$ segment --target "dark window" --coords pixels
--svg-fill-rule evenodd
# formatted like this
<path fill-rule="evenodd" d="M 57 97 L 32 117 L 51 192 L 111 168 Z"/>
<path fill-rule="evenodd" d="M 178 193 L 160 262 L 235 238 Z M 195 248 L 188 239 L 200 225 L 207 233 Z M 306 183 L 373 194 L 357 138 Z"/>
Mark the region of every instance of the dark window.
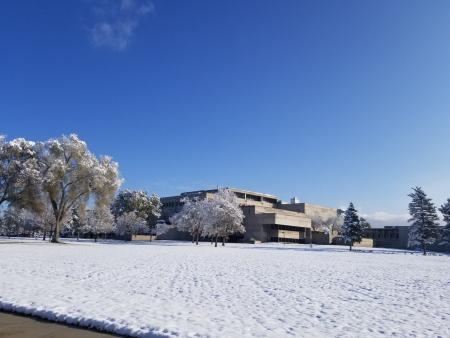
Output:
<path fill-rule="evenodd" d="M 259 196 L 251 195 L 247 194 L 247 199 L 257 201 L 261 201 L 261 197 Z"/>
<path fill-rule="evenodd" d="M 301 233 L 305 232 L 304 231 L 304 228 L 297 227 L 293 226 L 283 225 L 273 224 L 269 227 L 274 230 L 280 230 L 293 231 L 297 231 Z"/>
<path fill-rule="evenodd" d="M 245 199 L 245 194 L 240 192 L 235 192 L 236 197 L 237 197 L 241 199 Z"/>

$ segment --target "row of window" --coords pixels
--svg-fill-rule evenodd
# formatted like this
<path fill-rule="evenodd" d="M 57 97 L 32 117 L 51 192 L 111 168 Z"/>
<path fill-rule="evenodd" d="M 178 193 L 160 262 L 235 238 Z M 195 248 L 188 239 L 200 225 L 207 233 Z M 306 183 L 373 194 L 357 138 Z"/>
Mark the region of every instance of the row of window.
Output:
<path fill-rule="evenodd" d="M 291 243 L 305 243 L 305 239 L 297 239 L 289 238 L 275 237 L 271 237 L 270 241 L 273 242 Z"/>
<path fill-rule="evenodd" d="M 174 207 L 183 206 L 184 204 L 184 202 L 165 202 L 167 203 L 163 203 L 163 207 Z"/>
<path fill-rule="evenodd" d="M 271 224 L 271 226 L 270 226 L 272 230 L 280 230 L 293 231 L 297 231 L 301 233 L 302 233 L 306 230 L 304 228 L 300 228 L 298 227 L 285 225 Z"/>
<path fill-rule="evenodd" d="M 389 231 L 381 230 L 372 230 L 367 234 L 369 238 L 378 239 L 399 239 L 399 232 L 397 231 L 387 230 Z"/>

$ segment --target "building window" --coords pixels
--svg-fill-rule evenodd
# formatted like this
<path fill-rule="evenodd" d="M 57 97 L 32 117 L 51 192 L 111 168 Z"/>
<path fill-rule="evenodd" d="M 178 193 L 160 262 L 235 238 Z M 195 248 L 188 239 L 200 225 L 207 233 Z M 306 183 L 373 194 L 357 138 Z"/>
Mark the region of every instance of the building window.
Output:
<path fill-rule="evenodd" d="M 245 194 L 240 192 L 235 192 L 236 197 L 241 199 L 245 199 Z"/>

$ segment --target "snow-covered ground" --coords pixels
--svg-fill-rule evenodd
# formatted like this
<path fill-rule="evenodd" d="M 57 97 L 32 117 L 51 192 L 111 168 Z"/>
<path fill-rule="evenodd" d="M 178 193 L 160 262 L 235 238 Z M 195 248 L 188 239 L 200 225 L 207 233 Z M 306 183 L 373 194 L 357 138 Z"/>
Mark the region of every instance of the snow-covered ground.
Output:
<path fill-rule="evenodd" d="M 332 246 L 315 246 L 266 244 L 256 245 L 233 244 L 215 248 L 204 242 L 198 248 L 189 243 L 161 242 L 134 244 L 73 242 L 61 246 L 32 240 L 19 243 L 15 240 L 0 240 L 0 308 L 31 314 L 59 321 L 94 327 L 121 334 L 144 337 L 338 337 L 450 337 L 450 256 L 440 255 L 425 257 L 400 251 L 379 249 L 348 252 L 346 247 Z"/>

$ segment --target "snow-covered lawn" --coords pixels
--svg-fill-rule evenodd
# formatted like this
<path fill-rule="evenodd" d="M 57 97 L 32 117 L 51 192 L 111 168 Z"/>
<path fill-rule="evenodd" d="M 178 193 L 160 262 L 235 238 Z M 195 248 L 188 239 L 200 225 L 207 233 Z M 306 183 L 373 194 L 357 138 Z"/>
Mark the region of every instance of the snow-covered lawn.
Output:
<path fill-rule="evenodd" d="M 94 327 L 122 334 L 145 337 L 163 336 L 182 337 L 380 337 L 384 336 L 407 337 L 450 337 L 450 256 L 424 256 L 392 250 L 378 250 L 348 252 L 346 247 L 332 246 L 317 246 L 311 250 L 308 246 L 267 244 L 255 245 L 234 244 L 215 248 L 204 242 L 198 248 L 189 243 L 163 242 L 132 244 L 82 242 L 56 245 L 35 241 L 8 244 L 8 239 L 0 242 L 0 307 L 56 320 Z"/>

